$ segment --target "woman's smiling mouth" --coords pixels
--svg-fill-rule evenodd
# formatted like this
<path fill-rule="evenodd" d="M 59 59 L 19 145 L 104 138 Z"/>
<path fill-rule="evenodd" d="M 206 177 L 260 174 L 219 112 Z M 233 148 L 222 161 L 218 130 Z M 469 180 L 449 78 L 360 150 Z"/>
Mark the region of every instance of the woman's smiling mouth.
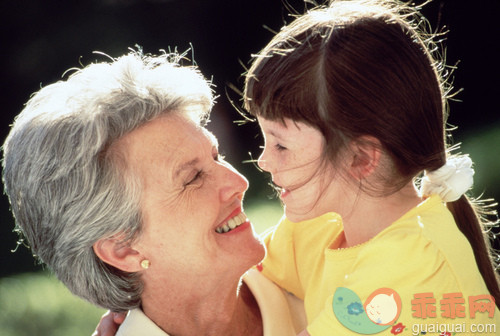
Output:
<path fill-rule="evenodd" d="M 232 230 L 246 222 L 247 222 L 247 216 L 242 212 L 231 218 L 224 224 L 216 228 L 215 231 L 218 233 L 226 233 Z"/>

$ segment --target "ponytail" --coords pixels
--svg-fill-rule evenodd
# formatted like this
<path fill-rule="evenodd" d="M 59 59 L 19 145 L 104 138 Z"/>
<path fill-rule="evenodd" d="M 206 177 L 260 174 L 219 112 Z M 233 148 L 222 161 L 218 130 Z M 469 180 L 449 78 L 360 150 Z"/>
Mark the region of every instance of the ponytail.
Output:
<path fill-rule="evenodd" d="M 495 260 L 496 253 L 493 249 L 490 242 L 489 235 L 490 229 L 498 223 L 498 218 L 495 210 L 489 209 L 495 204 L 484 204 L 490 200 L 470 200 L 466 195 L 462 195 L 459 199 L 453 202 L 448 202 L 447 207 L 453 215 L 459 229 L 467 238 L 473 250 L 477 265 L 491 295 L 494 297 L 497 307 L 500 308 L 500 290 L 499 285 L 500 279 L 497 271 L 497 264 Z M 495 217 L 494 221 L 487 219 L 491 217 Z"/>

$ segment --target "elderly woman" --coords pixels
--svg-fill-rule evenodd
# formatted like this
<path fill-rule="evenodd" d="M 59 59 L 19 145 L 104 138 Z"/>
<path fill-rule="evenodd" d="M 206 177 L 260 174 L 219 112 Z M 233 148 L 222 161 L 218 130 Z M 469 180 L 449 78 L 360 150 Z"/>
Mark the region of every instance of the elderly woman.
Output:
<path fill-rule="evenodd" d="M 130 311 L 118 335 L 294 335 L 303 328 L 294 315 L 294 300 L 250 268 L 263 259 L 265 251 L 242 210 L 242 201 L 248 181 L 218 155 L 216 138 L 203 127 L 214 101 L 210 85 L 195 68 L 179 66 L 179 55 L 146 56 L 133 52 L 110 62 L 94 64 L 77 71 L 66 80 L 47 86 L 34 95 L 14 123 L 4 146 L 4 183 L 16 222 L 34 252 L 73 293 L 99 306 L 115 311 Z"/>

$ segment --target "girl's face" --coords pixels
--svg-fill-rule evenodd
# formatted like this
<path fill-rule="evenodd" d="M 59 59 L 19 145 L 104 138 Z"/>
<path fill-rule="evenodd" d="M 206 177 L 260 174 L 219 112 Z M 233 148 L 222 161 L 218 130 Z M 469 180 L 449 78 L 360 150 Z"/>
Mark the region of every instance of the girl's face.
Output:
<path fill-rule="evenodd" d="M 263 151 L 258 160 L 259 167 L 265 171 L 271 173 L 273 183 L 282 190 L 280 196 L 285 208 L 285 213 L 288 219 L 295 222 L 313 218 L 330 211 L 335 211 L 332 206 L 334 201 L 333 197 L 338 197 L 338 182 L 334 182 L 334 171 L 331 164 L 323 164 L 323 152 L 325 144 L 325 139 L 319 130 L 304 123 L 286 119 L 284 124 L 280 121 L 273 121 L 258 117 L 259 122 L 265 142 Z"/>

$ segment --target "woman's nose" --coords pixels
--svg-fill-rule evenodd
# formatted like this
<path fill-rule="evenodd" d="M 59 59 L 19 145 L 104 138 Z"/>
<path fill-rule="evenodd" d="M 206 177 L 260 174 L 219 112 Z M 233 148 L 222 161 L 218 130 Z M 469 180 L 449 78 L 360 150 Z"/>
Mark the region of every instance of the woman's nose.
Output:
<path fill-rule="evenodd" d="M 235 197 L 241 196 L 245 193 L 249 186 L 248 180 L 233 167 L 229 164 L 227 162 L 224 166 L 225 172 L 222 176 L 222 183 L 224 184 L 220 191 L 221 201 L 228 201 Z"/>

